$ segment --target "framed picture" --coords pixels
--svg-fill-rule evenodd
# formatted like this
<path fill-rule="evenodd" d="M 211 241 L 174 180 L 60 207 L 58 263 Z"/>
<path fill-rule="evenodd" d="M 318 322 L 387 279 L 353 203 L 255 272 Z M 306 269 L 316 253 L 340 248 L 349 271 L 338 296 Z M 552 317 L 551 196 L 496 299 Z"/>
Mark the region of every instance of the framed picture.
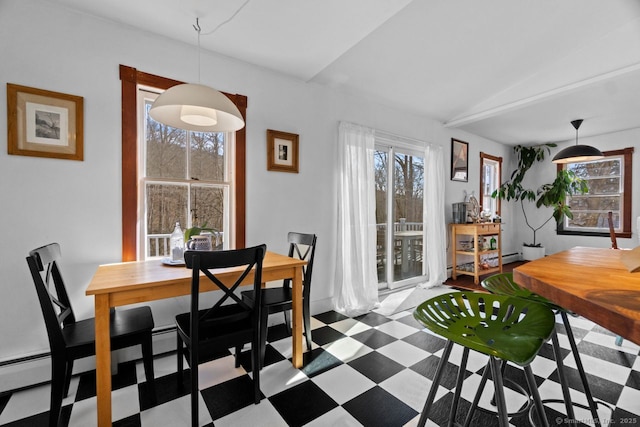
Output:
<path fill-rule="evenodd" d="M 270 171 L 277 171 L 298 173 L 298 148 L 299 136 L 295 134 L 272 130 L 267 130 L 267 169 Z"/>
<path fill-rule="evenodd" d="M 8 154 L 77 160 L 83 161 L 83 101 L 82 97 L 7 83 L 8 133 Z"/>
<path fill-rule="evenodd" d="M 451 181 L 457 181 L 468 182 L 468 143 L 452 138 L 451 141 Z"/>

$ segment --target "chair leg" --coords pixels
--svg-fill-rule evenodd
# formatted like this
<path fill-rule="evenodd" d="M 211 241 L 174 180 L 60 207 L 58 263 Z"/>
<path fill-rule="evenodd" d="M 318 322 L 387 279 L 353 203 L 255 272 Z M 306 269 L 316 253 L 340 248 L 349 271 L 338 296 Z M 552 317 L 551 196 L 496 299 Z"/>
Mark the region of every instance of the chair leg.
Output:
<path fill-rule="evenodd" d="M 260 333 L 259 340 L 259 346 L 260 350 L 259 354 L 260 360 L 260 367 L 261 369 L 264 365 L 266 353 L 266 344 L 268 333 L 268 321 L 269 313 L 267 308 L 263 306 L 260 322 L 259 329 Z"/>
<path fill-rule="evenodd" d="M 428 418 L 429 412 L 433 403 L 444 369 L 448 361 L 453 345 L 453 341 L 448 340 L 439 363 L 428 395 L 419 420 L 418 423 L 418 427 L 424 427 Z"/>
<path fill-rule="evenodd" d="M 49 424 L 50 427 L 57 427 L 64 395 L 63 396 L 68 371 L 67 362 L 59 359 L 52 359 L 51 399 L 50 403 Z"/>
<path fill-rule="evenodd" d="M 190 350 L 191 388 L 191 413 L 192 427 L 199 427 L 199 395 L 198 372 L 198 362 L 199 364 L 197 344 L 191 346 Z"/>
<path fill-rule="evenodd" d="M 303 299 L 303 315 L 304 329 L 307 345 L 309 352 L 312 348 L 312 344 L 310 318 L 310 308 L 308 299 Z"/>
<path fill-rule="evenodd" d="M 240 356 L 242 351 L 243 345 L 236 345 L 235 348 L 235 367 L 238 368 L 239 368 L 241 364 L 240 360 Z"/>
<path fill-rule="evenodd" d="M 183 376 L 184 374 L 183 370 L 184 368 L 184 363 L 183 359 L 184 357 L 183 344 L 179 334 L 176 332 L 177 340 L 177 373 L 178 385 L 179 389 L 182 389 L 184 380 Z"/>
<path fill-rule="evenodd" d="M 285 321 L 285 325 L 287 329 L 288 334 L 290 335 L 292 334 L 290 317 L 289 310 L 283 310 L 284 317 Z"/>
<path fill-rule="evenodd" d="M 62 394 L 63 399 L 68 395 L 70 386 L 70 381 L 72 376 L 73 370 L 74 362 L 75 361 L 71 360 L 67 362 L 66 367 L 65 377 L 63 393 Z"/>
<path fill-rule="evenodd" d="M 149 388 L 153 396 L 155 397 L 155 382 L 154 373 L 153 358 L 152 337 L 150 333 L 141 344 L 142 349 L 143 363 L 145 374 L 146 380 L 149 386 Z"/>
<path fill-rule="evenodd" d="M 582 363 L 571 327 L 569 321 L 568 317 L 566 312 L 561 310 L 560 313 L 564 323 L 566 332 L 573 354 L 582 383 L 587 400 L 595 425 L 601 425 L 597 411 L 597 407 L 592 395 Z"/>
<path fill-rule="evenodd" d="M 264 363 L 264 356 L 262 352 L 262 347 L 263 337 L 262 332 L 260 327 L 258 331 L 254 331 L 254 339 L 252 343 L 251 353 L 252 359 L 252 373 L 254 385 L 254 403 L 259 404 L 261 400 L 260 381 L 260 373 L 262 366 Z"/>

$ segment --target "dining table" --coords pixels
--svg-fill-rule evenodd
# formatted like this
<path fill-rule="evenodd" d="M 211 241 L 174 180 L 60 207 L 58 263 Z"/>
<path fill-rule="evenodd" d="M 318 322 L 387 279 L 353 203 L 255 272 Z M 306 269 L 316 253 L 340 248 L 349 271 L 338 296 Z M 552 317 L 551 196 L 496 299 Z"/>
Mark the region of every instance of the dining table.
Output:
<path fill-rule="evenodd" d="M 114 307 L 168 298 L 190 294 L 192 271 L 183 266 L 166 265 L 160 259 L 126 262 L 99 265 L 86 290 L 86 295 L 94 297 L 95 311 L 96 379 L 97 412 L 98 426 L 110 426 L 112 419 L 111 392 L 111 356 L 109 327 L 110 309 Z M 262 279 L 264 283 L 285 279 L 292 279 L 292 364 L 297 368 L 302 367 L 302 323 L 302 267 L 306 265 L 306 261 L 267 251 L 263 260 Z M 243 268 L 239 267 L 215 271 L 217 276 L 223 282 L 233 283 Z M 253 274 L 249 274 L 243 281 L 243 286 L 252 284 Z M 203 290 L 216 290 L 212 284 Z"/>
<path fill-rule="evenodd" d="M 576 314 L 581 316 L 634 343 L 640 345 L 640 272 L 631 272 L 623 260 L 626 251 L 606 248 L 575 247 L 521 265 L 513 270 L 514 281 L 521 286 Z"/>

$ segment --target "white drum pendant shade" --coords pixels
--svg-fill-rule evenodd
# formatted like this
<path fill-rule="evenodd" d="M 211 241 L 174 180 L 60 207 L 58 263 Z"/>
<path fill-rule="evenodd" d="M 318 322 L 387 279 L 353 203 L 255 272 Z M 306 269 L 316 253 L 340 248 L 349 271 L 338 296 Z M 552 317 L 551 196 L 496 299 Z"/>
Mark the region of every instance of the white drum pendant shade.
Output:
<path fill-rule="evenodd" d="M 197 84 L 179 84 L 168 89 L 157 97 L 149 112 L 150 116 L 155 120 L 166 125 L 181 129 L 200 132 L 219 132 L 236 131 L 243 128 L 245 123 L 239 110 L 229 98 L 220 92 L 208 86 Z"/>

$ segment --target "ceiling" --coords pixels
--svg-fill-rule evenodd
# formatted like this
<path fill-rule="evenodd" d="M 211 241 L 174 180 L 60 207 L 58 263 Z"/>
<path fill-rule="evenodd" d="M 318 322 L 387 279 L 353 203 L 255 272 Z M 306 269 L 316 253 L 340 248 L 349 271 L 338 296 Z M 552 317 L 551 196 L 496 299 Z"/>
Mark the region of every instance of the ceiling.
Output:
<path fill-rule="evenodd" d="M 286 74 L 303 81 L 324 85 L 416 114 L 430 117 L 451 128 L 457 128 L 509 145 L 572 140 L 576 136 L 570 120 L 584 119 L 579 137 L 597 135 L 640 127 L 640 0 L 547 0 L 525 1 L 501 0 L 223 0 L 49 0 L 64 6 L 191 44 L 197 44 L 196 17 L 201 28 L 201 48 Z"/>

